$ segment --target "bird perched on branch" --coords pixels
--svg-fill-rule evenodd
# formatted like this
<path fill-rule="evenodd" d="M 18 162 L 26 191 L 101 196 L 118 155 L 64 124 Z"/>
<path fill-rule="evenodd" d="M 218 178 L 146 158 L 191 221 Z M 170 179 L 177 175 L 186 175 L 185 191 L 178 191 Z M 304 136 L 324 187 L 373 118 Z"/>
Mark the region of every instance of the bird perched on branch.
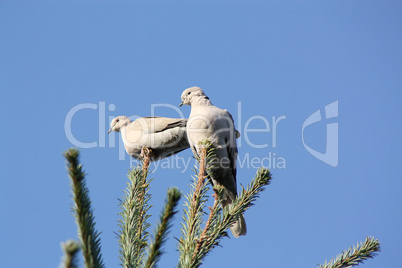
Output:
<path fill-rule="evenodd" d="M 187 89 L 182 93 L 180 106 L 185 105 L 191 105 L 191 110 L 187 125 L 187 135 L 190 146 L 195 156 L 199 156 L 199 142 L 209 140 L 215 145 L 215 158 L 212 166 L 208 168 L 208 174 L 213 184 L 224 186 L 224 191 L 222 199 L 223 208 L 228 205 L 237 197 L 236 170 L 237 149 L 236 140 L 240 135 L 234 126 L 234 122 L 230 113 L 213 105 L 210 100 L 205 94 L 201 88 L 197 87 L 192 87 Z M 236 237 L 246 234 L 247 230 L 243 214 L 231 227 L 232 234 Z"/>
<path fill-rule="evenodd" d="M 186 130 L 187 119 L 183 119 L 160 117 L 145 117 L 139 118 L 132 122 L 127 116 L 118 116 L 112 120 L 110 129 L 108 133 L 113 132 L 111 131 L 121 132 L 124 145 L 126 151 L 129 155 L 138 160 L 141 160 L 141 152 L 144 147 L 150 149 L 149 156 L 151 161 L 155 161 L 176 154 L 190 147 L 187 139 Z"/>

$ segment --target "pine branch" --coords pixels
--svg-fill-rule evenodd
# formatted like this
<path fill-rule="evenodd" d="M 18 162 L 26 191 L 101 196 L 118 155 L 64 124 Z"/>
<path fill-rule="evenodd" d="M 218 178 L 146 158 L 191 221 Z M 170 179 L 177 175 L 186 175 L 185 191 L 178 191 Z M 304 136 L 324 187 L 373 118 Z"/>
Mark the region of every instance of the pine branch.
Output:
<path fill-rule="evenodd" d="M 104 267 L 102 259 L 99 233 L 96 231 L 93 212 L 91 206 L 91 202 L 89 198 L 89 192 L 85 182 L 85 174 L 82 170 L 82 165 L 79 164 L 79 151 L 75 149 L 71 148 L 64 153 L 65 158 L 67 159 L 67 166 L 70 178 L 71 178 L 74 204 L 73 211 L 77 222 L 79 238 L 82 244 L 82 250 L 84 257 L 86 267 L 93 268 Z"/>
<path fill-rule="evenodd" d="M 221 203 L 216 200 L 213 207 L 211 209 L 209 217 L 203 235 L 199 241 L 199 244 L 193 254 L 192 262 L 189 267 L 199 267 L 202 263 L 203 260 L 212 249 L 219 245 L 219 243 L 222 238 L 227 236 L 227 229 L 234 224 L 245 211 L 252 206 L 254 201 L 258 198 L 260 192 L 265 190 L 265 186 L 269 185 L 272 178 L 268 169 L 260 168 L 251 183 L 247 188 L 242 190 L 241 194 L 227 207 L 223 210 Z M 215 196 L 221 196 L 223 191 L 222 187 L 213 187 L 216 193 Z"/>
<path fill-rule="evenodd" d="M 201 225 L 206 199 L 206 193 L 208 189 L 206 178 L 206 169 L 207 149 L 205 145 L 200 151 L 201 151 L 199 159 L 197 159 L 200 163 L 198 172 L 198 178 L 193 176 L 193 182 L 190 188 L 190 193 L 186 197 L 185 208 L 183 218 L 182 228 L 181 229 L 182 235 L 179 241 L 178 247 L 180 252 L 179 267 L 190 267 L 192 255 L 197 246 L 197 239 L 202 232 Z"/>
<path fill-rule="evenodd" d="M 325 262 L 326 263 L 317 267 L 322 268 L 347 268 L 355 266 L 363 262 L 364 260 L 375 257 L 380 250 L 380 244 L 378 240 L 373 237 L 367 237 L 365 241 L 361 244 L 357 244 L 356 247 L 351 246 L 348 250 L 346 250 L 341 254 L 339 254 L 336 258 L 331 260 L 329 263 Z"/>
<path fill-rule="evenodd" d="M 211 142 L 207 141 L 200 144 L 199 168 L 198 177 L 198 181 L 193 183 L 192 188 L 195 189 L 187 199 L 192 201 L 185 204 L 188 208 L 185 212 L 184 220 L 185 222 L 182 227 L 182 237 L 179 242 L 180 258 L 178 267 L 199 267 L 207 254 L 215 247 L 219 244 L 221 238 L 227 236 L 227 229 L 235 223 L 245 210 L 252 206 L 254 201 L 258 198 L 258 194 L 265 189 L 263 188 L 270 183 L 271 177 L 269 170 L 260 168 L 247 190 L 243 189 L 239 197 L 223 210 L 221 202 L 224 189 L 222 186 L 215 186 L 213 195 L 215 199 L 213 207 L 210 207 L 210 214 L 203 230 L 201 228 L 203 210 L 205 206 L 206 199 L 205 197 L 207 189 L 205 179 L 206 169 L 214 168 L 215 160 L 215 148 Z M 194 217 L 192 222 L 190 217 Z"/>
<path fill-rule="evenodd" d="M 160 216 L 160 222 L 158 223 L 153 243 L 149 247 L 148 258 L 145 265 L 146 268 L 155 267 L 160 258 L 163 253 L 161 249 L 167 238 L 168 231 L 171 227 L 171 225 L 174 215 L 178 212 L 174 209 L 176 208 L 181 197 L 180 191 L 176 188 L 172 188 L 168 190 L 166 203 L 164 208 Z"/>
<path fill-rule="evenodd" d="M 226 229 L 233 225 L 237 220 L 239 216 L 252 206 L 254 205 L 255 200 L 259 197 L 259 193 L 260 193 L 266 189 L 264 187 L 270 184 L 272 178 L 269 169 L 264 168 L 260 168 L 257 172 L 254 178 L 251 182 L 246 189 L 243 188 L 239 196 L 227 207 L 223 211 L 223 217 L 220 224 L 219 228 Z"/>
<path fill-rule="evenodd" d="M 219 213 L 216 213 L 221 211 L 218 207 L 220 203 L 219 200 L 220 194 L 216 193 L 212 195 L 215 199 L 214 198 L 214 203 L 213 207 L 209 207 L 210 211 L 210 213 L 208 219 L 206 223 L 203 231 L 198 241 L 197 240 L 197 245 L 191 260 L 195 261 L 197 257 L 197 253 L 200 252 L 202 247 L 205 246 L 206 240 L 208 240 L 208 238 L 207 234 L 210 229 L 210 227 L 216 219 L 218 214 Z"/>
<path fill-rule="evenodd" d="M 79 252 L 80 248 L 78 244 L 78 243 L 73 240 L 69 240 L 61 245 L 64 252 L 64 255 L 60 268 L 78 268 L 77 261 L 77 253 Z"/>
<path fill-rule="evenodd" d="M 207 172 L 210 168 L 214 168 L 215 154 L 215 149 L 211 142 L 207 141 L 200 144 L 200 155 L 198 159 L 199 165 L 197 177 L 193 177 L 190 193 L 186 196 L 186 200 L 182 226 L 182 236 L 179 241 L 180 257 L 178 267 L 199 267 L 209 252 L 219 244 L 221 239 L 227 235 L 227 229 L 234 224 L 245 211 L 252 206 L 260 194 L 271 181 L 271 175 L 269 169 L 260 168 L 255 177 L 247 188 L 242 190 L 239 196 L 223 209 L 222 204 L 223 186 L 216 185 L 213 190 L 214 203 L 212 207 L 209 207 L 210 213 L 203 229 L 201 228 L 208 189 L 206 177 Z M 121 209 L 119 223 L 120 229 L 119 233 L 120 257 L 123 267 L 155 267 L 163 252 L 162 247 L 166 240 L 181 194 L 177 188 L 169 189 L 165 206 L 160 216 L 160 221 L 157 226 L 153 242 L 148 246 L 148 229 L 150 225 L 147 221 L 150 215 L 146 214 L 151 206 L 147 204 L 150 200 L 149 188 L 151 180 L 147 180 L 151 151 L 144 147 L 141 155 L 143 159 L 142 166 L 133 169 L 128 175 L 129 181 L 120 205 Z M 78 232 L 86 267 L 91 268 L 105 267 L 102 260 L 99 234 L 96 230 L 88 189 L 85 182 L 85 175 L 79 162 L 79 151 L 75 149 L 69 149 L 63 154 L 67 160 L 68 173 L 71 180 L 74 205 L 73 210 L 78 228 Z M 347 268 L 358 265 L 367 259 L 372 258 L 380 251 L 380 244 L 378 240 L 368 236 L 364 242 L 348 249 L 328 263 L 318 266 L 318 268 Z M 60 268 L 77 268 L 77 254 L 81 247 L 75 241 L 68 241 L 61 245 L 65 254 Z M 148 256 L 145 261 L 144 252 L 148 247 Z"/>
<path fill-rule="evenodd" d="M 142 160 L 142 169 L 144 174 L 148 174 L 148 171 L 150 163 L 150 159 L 151 149 L 150 149 L 146 147 L 142 147 L 140 156 Z"/>
<path fill-rule="evenodd" d="M 119 240 L 121 265 L 124 267 L 142 267 L 143 263 L 145 250 L 148 245 L 147 239 L 149 235 L 147 231 L 150 225 L 147 221 L 150 216 L 147 213 L 151 206 L 147 204 L 152 196 L 148 193 L 151 180 L 147 180 L 147 173 L 148 167 L 144 165 L 142 167 L 138 167 L 129 172 L 128 176 L 129 180 L 123 199 L 120 202 L 121 211 L 119 214 L 121 217 L 119 224 L 120 229 L 118 234 Z"/>

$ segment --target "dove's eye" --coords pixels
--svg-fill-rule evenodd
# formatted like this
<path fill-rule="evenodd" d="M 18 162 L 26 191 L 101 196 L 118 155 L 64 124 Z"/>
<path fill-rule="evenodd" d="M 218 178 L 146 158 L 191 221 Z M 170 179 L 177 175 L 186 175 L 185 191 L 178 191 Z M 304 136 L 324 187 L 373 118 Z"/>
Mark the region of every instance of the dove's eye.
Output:
<path fill-rule="evenodd" d="M 117 119 L 116 122 L 119 122 L 119 119 Z"/>
<path fill-rule="evenodd" d="M 188 92 L 188 95 L 192 94 L 190 93 L 192 92 Z"/>

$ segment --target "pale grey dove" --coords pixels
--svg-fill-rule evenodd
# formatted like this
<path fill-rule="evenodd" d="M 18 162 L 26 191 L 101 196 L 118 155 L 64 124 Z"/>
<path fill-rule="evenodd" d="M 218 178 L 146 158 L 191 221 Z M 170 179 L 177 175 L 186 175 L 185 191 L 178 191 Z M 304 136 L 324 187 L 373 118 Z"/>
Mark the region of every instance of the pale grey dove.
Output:
<path fill-rule="evenodd" d="M 145 117 L 139 118 L 132 122 L 127 116 L 118 116 L 111 121 L 111 128 L 108 133 L 112 131 L 121 132 L 124 145 L 127 153 L 135 159 L 140 160 L 141 151 L 144 146 L 151 150 L 150 155 L 150 161 L 155 161 L 175 154 L 189 148 L 186 132 L 186 127 L 187 119 L 183 119 L 160 117 Z"/>
<path fill-rule="evenodd" d="M 233 119 L 230 113 L 213 105 L 209 99 L 199 87 L 192 87 L 185 90 L 180 97 L 182 101 L 180 105 L 191 105 L 191 110 L 187 125 L 187 135 L 189 143 L 194 155 L 198 156 L 199 149 L 198 145 L 200 141 L 210 140 L 215 145 L 216 149 L 215 153 L 219 164 L 208 170 L 208 174 L 211 179 L 213 184 L 221 185 L 225 188 L 222 203 L 224 207 L 231 203 L 237 196 L 236 171 L 237 150 L 236 139 L 240 135 L 235 129 Z M 246 234 L 247 230 L 243 214 L 238 221 L 230 228 L 234 236 L 238 237 Z"/>

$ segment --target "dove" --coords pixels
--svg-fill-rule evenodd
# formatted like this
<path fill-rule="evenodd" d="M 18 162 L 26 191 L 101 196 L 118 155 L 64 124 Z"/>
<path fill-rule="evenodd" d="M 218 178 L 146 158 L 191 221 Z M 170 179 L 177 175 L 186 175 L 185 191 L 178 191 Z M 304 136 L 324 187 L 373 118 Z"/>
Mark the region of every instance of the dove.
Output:
<path fill-rule="evenodd" d="M 150 148 L 149 161 L 155 161 L 176 154 L 190 147 L 187 139 L 186 130 L 187 119 L 159 117 L 141 117 L 132 122 L 127 116 L 118 116 L 112 120 L 110 129 L 108 133 L 113 132 L 111 131 L 121 132 L 122 138 L 126 152 L 132 157 L 138 160 L 141 160 L 142 147 Z"/>
<path fill-rule="evenodd" d="M 209 140 L 216 146 L 214 164 L 208 169 L 208 173 L 213 185 L 220 185 L 224 187 L 224 191 L 222 199 L 222 204 L 224 208 L 237 198 L 236 170 L 236 162 L 238 153 L 236 139 L 240 136 L 239 132 L 235 129 L 233 119 L 230 113 L 226 110 L 221 109 L 213 105 L 210 100 L 205 94 L 201 88 L 197 87 L 192 87 L 187 89 L 182 93 L 180 106 L 185 105 L 191 105 L 191 110 L 187 125 L 187 135 L 190 146 L 195 156 L 199 156 L 199 142 Z M 230 227 L 232 234 L 237 237 L 247 234 L 247 229 L 244 217 L 242 214 L 241 217 Z"/>

